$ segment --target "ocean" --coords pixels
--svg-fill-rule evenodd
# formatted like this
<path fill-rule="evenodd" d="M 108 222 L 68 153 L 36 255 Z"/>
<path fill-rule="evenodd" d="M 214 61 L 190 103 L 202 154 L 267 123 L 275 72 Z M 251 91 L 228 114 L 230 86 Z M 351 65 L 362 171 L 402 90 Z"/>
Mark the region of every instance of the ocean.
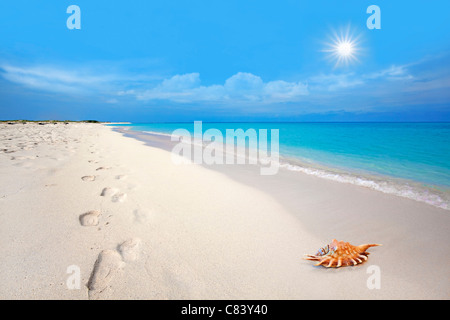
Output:
<path fill-rule="evenodd" d="M 202 123 L 203 132 L 212 128 L 220 130 L 225 137 L 226 129 L 256 129 L 279 130 L 279 142 L 280 166 L 288 170 L 297 171 L 327 179 L 361 186 L 427 203 L 450 211 L 450 123 Z M 122 125 L 134 130 L 166 135 L 170 135 L 174 130 L 182 128 L 194 133 L 194 123 L 136 123 Z M 270 133 L 268 136 L 270 145 Z"/>

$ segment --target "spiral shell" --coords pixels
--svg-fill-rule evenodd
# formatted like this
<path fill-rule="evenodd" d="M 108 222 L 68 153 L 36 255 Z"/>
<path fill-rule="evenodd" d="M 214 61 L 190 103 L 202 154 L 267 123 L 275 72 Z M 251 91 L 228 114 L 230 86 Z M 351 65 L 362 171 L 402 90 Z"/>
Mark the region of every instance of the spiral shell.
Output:
<path fill-rule="evenodd" d="M 339 241 L 333 239 L 331 243 L 324 247 L 319 250 L 315 255 L 311 255 L 307 254 L 305 260 L 319 261 L 315 266 L 321 265 L 328 268 L 332 267 L 336 268 L 346 266 L 353 266 L 365 262 L 368 258 L 369 253 L 365 251 L 370 247 L 376 246 L 380 246 L 380 244 L 366 244 L 358 246 L 354 246 L 347 242 Z"/>

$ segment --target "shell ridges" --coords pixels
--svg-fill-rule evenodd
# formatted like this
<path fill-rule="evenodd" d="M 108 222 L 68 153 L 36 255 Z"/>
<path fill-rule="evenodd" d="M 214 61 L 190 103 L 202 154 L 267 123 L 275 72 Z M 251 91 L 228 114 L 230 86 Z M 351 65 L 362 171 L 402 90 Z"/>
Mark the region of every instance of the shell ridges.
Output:
<path fill-rule="evenodd" d="M 327 268 L 337 268 L 345 266 L 355 266 L 364 262 L 368 260 L 369 253 L 365 251 L 371 247 L 377 246 L 381 246 L 381 244 L 365 244 L 357 246 L 354 246 L 347 242 L 342 241 L 338 241 L 334 238 L 330 244 L 322 248 L 314 255 L 306 254 L 304 259 L 319 262 L 314 266 L 319 266 L 321 265 Z"/>

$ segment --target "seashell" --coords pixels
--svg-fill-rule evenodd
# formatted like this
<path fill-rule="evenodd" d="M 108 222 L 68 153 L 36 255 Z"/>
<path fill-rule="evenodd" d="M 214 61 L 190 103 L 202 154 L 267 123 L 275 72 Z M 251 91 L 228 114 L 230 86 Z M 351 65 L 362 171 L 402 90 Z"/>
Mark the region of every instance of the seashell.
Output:
<path fill-rule="evenodd" d="M 337 268 L 338 267 L 349 266 L 353 266 L 367 261 L 369 253 L 365 251 L 370 247 L 377 246 L 381 246 L 381 244 L 365 244 L 357 246 L 354 246 L 347 242 L 339 241 L 333 239 L 331 243 L 324 247 L 318 250 L 318 252 L 314 255 L 305 254 L 306 260 L 319 261 L 315 266 L 321 265 L 328 268 L 331 267 Z"/>

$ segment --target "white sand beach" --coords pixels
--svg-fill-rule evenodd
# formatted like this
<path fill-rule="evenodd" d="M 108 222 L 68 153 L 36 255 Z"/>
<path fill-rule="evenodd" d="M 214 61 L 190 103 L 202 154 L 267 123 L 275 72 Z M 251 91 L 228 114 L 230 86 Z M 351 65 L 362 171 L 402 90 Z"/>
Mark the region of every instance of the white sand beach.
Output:
<path fill-rule="evenodd" d="M 261 176 L 257 167 L 235 165 L 210 168 L 195 164 L 175 165 L 171 159 L 171 153 L 122 134 L 102 124 L 63 123 L 39 125 L 35 123 L 19 124 L 0 123 L 0 282 L 0 299 L 450 299 L 450 212 L 430 205 L 357 186 L 327 180 L 297 172 L 280 170 L 276 176 Z M 368 261 L 358 266 L 337 268 L 314 267 L 314 262 L 302 259 L 304 254 L 312 254 L 335 238 L 357 245 L 365 243 L 379 243 L 384 246 L 370 248 Z M 373 265 L 380 273 L 380 288 L 370 289 L 367 284 Z M 80 288 L 74 288 L 67 285 L 74 269 L 80 269 Z"/>

